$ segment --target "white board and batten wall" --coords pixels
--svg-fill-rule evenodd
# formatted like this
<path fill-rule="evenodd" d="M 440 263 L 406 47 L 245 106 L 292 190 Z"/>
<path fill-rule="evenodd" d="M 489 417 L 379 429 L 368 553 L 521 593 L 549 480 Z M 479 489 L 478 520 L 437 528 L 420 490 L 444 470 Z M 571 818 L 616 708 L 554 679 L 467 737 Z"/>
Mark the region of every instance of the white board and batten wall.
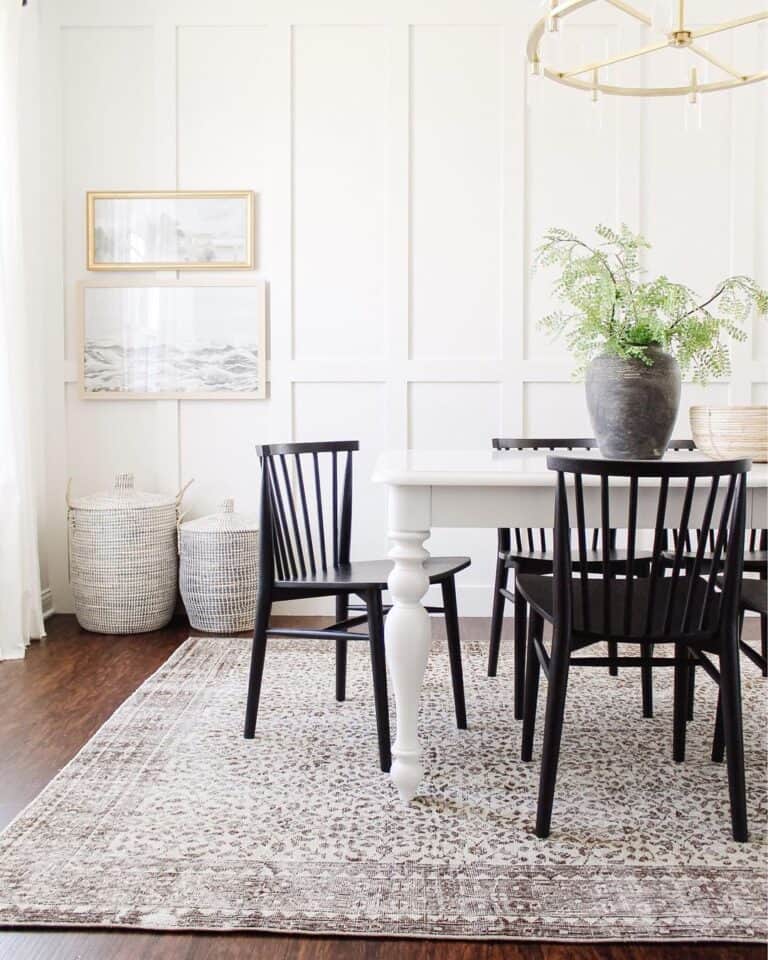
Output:
<path fill-rule="evenodd" d="M 681 102 L 605 101 L 596 108 L 584 95 L 527 77 L 522 48 L 538 3 L 519 0 L 161 0 L 38 0 L 43 46 L 42 168 L 45 235 L 42 261 L 48 380 L 45 557 L 55 608 L 69 610 L 63 496 L 69 475 L 78 494 L 106 487 L 116 471 L 133 470 L 142 489 L 173 490 L 195 477 L 185 503 L 190 516 L 209 512 L 223 496 L 235 496 L 239 509 L 255 509 L 258 478 L 255 442 L 359 438 L 354 535 L 356 556 L 376 556 L 386 549 L 384 495 L 368 483 L 375 456 L 384 447 L 477 448 L 498 434 L 589 434 L 582 385 L 570 381 L 571 364 L 561 345 L 548 342 L 536 329 L 536 319 L 550 307 L 547 278 L 530 276 L 531 253 L 544 229 L 555 224 L 584 232 L 598 222 L 626 222 L 654 239 L 649 265 L 706 292 L 728 272 L 749 272 L 768 284 L 768 92 L 764 85 L 710 98 L 687 116 Z M 85 270 L 85 195 L 87 190 L 245 189 L 257 192 L 257 267 L 269 290 L 270 388 L 266 401 L 81 401 L 77 391 L 77 289 Z M 763 325 L 734 354 L 734 376 L 705 389 L 685 385 L 679 434 L 687 435 L 686 410 L 691 401 L 768 402 L 768 332 Z M 488 614 L 495 536 L 491 531 L 439 531 L 428 545 L 433 552 L 471 553 L 475 564 L 460 579 L 460 608 L 467 616 Z M 585 25 L 589 18 L 604 25 L 607 39 L 642 43 L 642 31 L 602 4 L 558 40 L 578 57 L 606 51 Z M 723 47 L 746 62 L 768 61 L 768 27 L 731 34 Z M 755 6 L 728 3 L 729 15 Z"/>

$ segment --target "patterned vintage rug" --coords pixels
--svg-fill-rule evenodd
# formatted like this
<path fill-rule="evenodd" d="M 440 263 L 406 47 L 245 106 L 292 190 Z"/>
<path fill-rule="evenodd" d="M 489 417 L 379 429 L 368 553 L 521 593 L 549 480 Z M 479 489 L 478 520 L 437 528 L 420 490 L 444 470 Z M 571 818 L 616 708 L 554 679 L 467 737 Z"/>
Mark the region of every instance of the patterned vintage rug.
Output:
<path fill-rule="evenodd" d="M 426 786 L 417 801 L 406 810 L 378 768 L 367 650 L 357 644 L 350 652 L 349 701 L 333 701 L 333 656 L 329 645 L 273 640 L 268 651 L 260 730 L 252 743 L 240 737 L 249 642 L 238 639 L 190 639 L 126 703 L 0 838 L 0 924 L 284 931 L 318 934 L 573 940 L 763 940 L 766 936 L 765 682 L 746 664 L 745 696 L 752 842 L 739 845 L 730 838 L 725 768 L 708 762 L 714 686 L 702 677 L 686 764 L 671 763 L 671 671 L 657 671 L 657 718 L 641 720 L 637 671 L 615 678 L 593 670 L 573 672 L 552 837 L 544 842 L 532 835 L 538 767 L 519 762 L 519 726 L 511 717 L 510 651 L 503 659 L 507 672 L 493 681 L 485 677 L 485 648 L 465 650 L 470 730 L 460 734 L 453 726 L 446 654 L 441 643 L 431 658 L 422 724 L 428 738 Z"/>

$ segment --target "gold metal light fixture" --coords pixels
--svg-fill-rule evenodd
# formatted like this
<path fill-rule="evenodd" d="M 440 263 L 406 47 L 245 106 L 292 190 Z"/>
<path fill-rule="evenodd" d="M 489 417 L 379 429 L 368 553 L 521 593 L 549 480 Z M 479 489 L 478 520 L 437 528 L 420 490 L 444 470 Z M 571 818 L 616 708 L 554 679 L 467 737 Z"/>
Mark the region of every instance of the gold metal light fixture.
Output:
<path fill-rule="evenodd" d="M 768 79 L 768 70 L 754 73 L 745 73 L 714 56 L 697 42 L 702 38 L 768 20 L 768 10 L 702 28 L 692 28 L 686 19 L 685 0 L 675 0 L 662 5 L 656 4 L 653 16 L 623 0 L 605 0 L 612 6 L 639 22 L 662 33 L 662 39 L 645 46 L 601 60 L 582 64 L 561 71 L 547 66 L 542 56 L 542 41 L 545 34 L 555 32 L 568 15 L 597 1 L 595 0 L 548 0 L 548 10 L 534 25 L 528 38 L 527 53 L 531 73 L 589 93 L 594 101 L 601 94 L 631 97 L 664 97 L 687 96 L 691 103 L 696 103 L 700 94 L 737 88 Z M 685 83 L 675 86 L 623 86 L 607 83 L 602 78 L 602 72 L 609 67 L 653 54 L 668 47 L 688 50 L 724 74 L 723 79 L 701 83 L 695 67 L 690 68 Z"/>

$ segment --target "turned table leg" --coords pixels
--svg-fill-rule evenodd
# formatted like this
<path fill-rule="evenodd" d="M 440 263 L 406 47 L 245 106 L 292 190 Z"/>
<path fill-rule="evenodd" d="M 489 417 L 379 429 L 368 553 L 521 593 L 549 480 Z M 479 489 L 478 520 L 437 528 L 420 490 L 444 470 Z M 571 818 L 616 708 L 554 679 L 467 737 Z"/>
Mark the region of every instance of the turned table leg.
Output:
<path fill-rule="evenodd" d="M 422 489 L 394 488 L 390 491 L 390 557 L 394 564 L 388 580 L 393 607 L 387 615 L 385 625 L 386 658 L 396 705 L 396 737 L 392 750 L 392 763 L 390 775 L 402 800 L 408 802 L 413 798 L 422 779 L 421 748 L 418 736 L 418 709 L 429 650 L 431 634 L 429 617 L 421 601 L 430 585 L 423 565 L 429 555 L 423 544 L 430 534 L 428 529 L 402 529 L 404 518 L 413 524 L 427 520 L 422 509 L 428 502 Z"/>

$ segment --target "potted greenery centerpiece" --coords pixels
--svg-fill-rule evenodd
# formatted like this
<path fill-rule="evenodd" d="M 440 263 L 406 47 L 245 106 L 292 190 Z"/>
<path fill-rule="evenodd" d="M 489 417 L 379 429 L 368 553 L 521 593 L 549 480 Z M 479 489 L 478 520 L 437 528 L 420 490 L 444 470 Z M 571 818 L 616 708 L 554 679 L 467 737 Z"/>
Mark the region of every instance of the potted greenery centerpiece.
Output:
<path fill-rule="evenodd" d="M 556 267 L 560 271 L 553 290 L 555 298 L 569 307 L 544 316 L 539 325 L 556 336 L 562 335 L 580 365 L 577 373 L 585 374 L 587 402 L 594 433 L 602 453 L 610 458 L 657 459 L 663 455 L 676 421 L 680 397 L 681 373 L 700 383 L 729 373 L 730 363 L 727 339 L 744 340 L 746 335 L 741 326 L 754 307 L 762 314 L 768 313 L 768 294 L 747 276 L 733 276 L 719 283 L 710 297 L 701 301 L 691 289 L 664 276 L 645 281 L 639 253 L 651 245 L 623 225 L 618 232 L 602 225 L 596 226 L 597 241 L 590 245 L 565 229 L 550 228 L 536 252 L 535 267 Z"/>

